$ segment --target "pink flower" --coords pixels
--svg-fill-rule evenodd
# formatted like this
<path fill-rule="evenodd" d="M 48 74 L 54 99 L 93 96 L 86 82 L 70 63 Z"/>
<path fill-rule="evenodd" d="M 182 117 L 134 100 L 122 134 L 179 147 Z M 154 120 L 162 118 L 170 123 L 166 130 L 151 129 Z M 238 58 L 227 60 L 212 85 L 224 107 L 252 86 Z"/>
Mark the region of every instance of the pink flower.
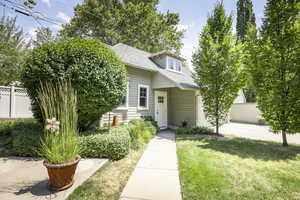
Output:
<path fill-rule="evenodd" d="M 60 122 L 55 119 L 57 118 L 51 118 L 53 119 L 48 119 L 46 120 L 46 124 L 45 129 L 51 132 L 52 133 L 53 133 L 57 134 L 59 130 L 59 128 Z"/>

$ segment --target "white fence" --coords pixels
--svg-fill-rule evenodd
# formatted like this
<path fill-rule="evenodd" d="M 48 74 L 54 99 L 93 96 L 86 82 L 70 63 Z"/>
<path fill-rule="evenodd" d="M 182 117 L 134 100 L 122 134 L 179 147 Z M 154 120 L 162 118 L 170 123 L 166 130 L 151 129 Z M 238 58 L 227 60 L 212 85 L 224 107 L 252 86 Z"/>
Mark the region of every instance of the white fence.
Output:
<path fill-rule="evenodd" d="M 261 113 L 259 109 L 257 108 L 257 104 L 253 103 L 237 103 L 232 106 L 230 113 L 230 120 L 234 122 L 239 122 L 252 123 L 256 124 L 259 123 L 259 117 Z"/>
<path fill-rule="evenodd" d="M 29 97 L 28 97 L 25 89 L 20 87 L 11 86 L 7 87 L 3 86 L 0 86 L 0 119 L 15 118 L 32 118 L 33 116 L 31 110 L 31 105 Z"/>

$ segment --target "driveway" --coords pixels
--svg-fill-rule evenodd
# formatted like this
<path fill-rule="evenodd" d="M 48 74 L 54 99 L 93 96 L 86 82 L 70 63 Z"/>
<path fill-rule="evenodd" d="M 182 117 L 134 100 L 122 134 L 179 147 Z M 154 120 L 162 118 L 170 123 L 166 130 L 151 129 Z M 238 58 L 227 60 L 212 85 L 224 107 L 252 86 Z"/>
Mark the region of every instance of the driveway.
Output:
<path fill-rule="evenodd" d="M 82 159 L 79 163 L 76 172 L 75 177 L 75 181 L 74 185 L 70 188 L 64 191 L 58 192 L 53 192 L 48 189 L 48 177 L 46 169 L 43 165 L 42 160 L 34 159 L 30 158 L 12 157 L 7 158 L 0 158 L 0 200 L 49 200 L 47 199 L 55 200 L 63 200 L 67 198 L 70 193 L 87 179 L 104 164 L 108 160 L 104 159 Z"/>
<path fill-rule="evenodd" d="M 271 132 L 269 126 L 265 126 L 249 124 L 237 123 L 229 123 L 222 125 L 220 128 L 220 133 L 224 134 L 225 135 L 231 135 L 235 136 L 249 138 L 249 139 L 264 140 L 269 141 L 282 142 L 282 138 L 281 134 L 275 134 Z M 300 144 L 300 134 L 297 134 L 293 135 L 287 135 L 288 141 L 288 143 Z"/>

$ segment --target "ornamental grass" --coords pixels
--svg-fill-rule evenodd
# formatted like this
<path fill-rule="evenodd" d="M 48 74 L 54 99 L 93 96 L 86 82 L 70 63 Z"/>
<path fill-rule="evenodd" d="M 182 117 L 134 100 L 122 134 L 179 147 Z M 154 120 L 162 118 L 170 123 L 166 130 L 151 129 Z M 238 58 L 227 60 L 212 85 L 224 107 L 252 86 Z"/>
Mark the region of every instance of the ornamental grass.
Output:
<path fill-rule="evenodd" d="M 44 158 L 46 162 L 53 164 L 59 164 L 66 163 L 74 161 L 79 152 L 78 140 L 77 123 L 77 94 L 71 85 L 70 81 L 61 81 L 57 82 L 51 82 L 41 83 L 38 92 L 38 101 L 42 112 L 44 124 L 44 135 L 41 140 L 41 147 L 38 153 Z"/>

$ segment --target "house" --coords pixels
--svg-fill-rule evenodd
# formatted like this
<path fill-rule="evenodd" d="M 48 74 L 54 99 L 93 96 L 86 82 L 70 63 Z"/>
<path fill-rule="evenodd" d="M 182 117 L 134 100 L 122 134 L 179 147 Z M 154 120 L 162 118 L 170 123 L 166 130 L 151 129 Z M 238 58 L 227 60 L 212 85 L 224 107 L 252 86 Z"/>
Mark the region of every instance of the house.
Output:
<path fill-rule="evenodd" d="M 154 54 L 120 43 L 111 47 L 126 66 L 128 74 L 128 87 L 127 94 L 120 106 L 111 112 L 104 115 L 101 120 L 101 125 L 108 123 L 116 114 L 120 121 L 125 123 L 131 120 L 145 116 L 152 116 L 162 129 L 177 127 L 181 125 L 183 121 L 187 121 L 189 125 L 208 125 L 204 115 L 201 97 L 199 94 L 198 87 L 194 82 L 191 71 L 185 64 L 185 59 L 169 51 L 162 51 Z"/>

